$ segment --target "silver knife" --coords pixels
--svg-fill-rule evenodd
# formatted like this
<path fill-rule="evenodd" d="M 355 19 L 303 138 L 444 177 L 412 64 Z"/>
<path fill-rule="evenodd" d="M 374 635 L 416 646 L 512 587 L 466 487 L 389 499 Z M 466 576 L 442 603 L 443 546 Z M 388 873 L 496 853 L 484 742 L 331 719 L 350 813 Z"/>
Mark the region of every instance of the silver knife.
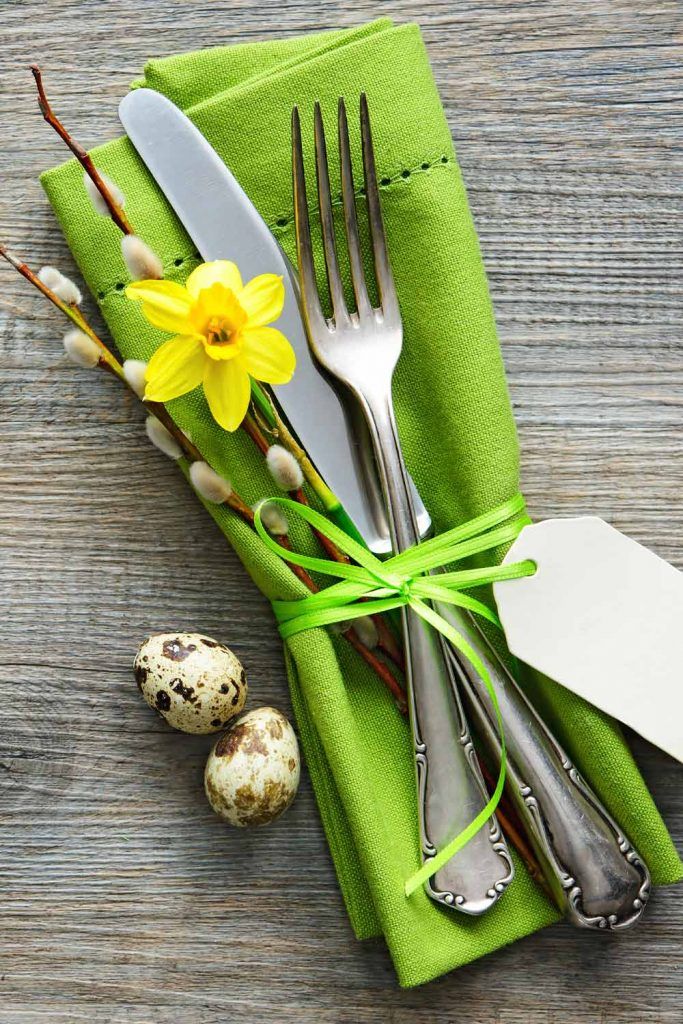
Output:
<path fill-rule="evenodd" d="M 282 274 L 285 290 L 285 305 L 277 325 L 294 347 L 298 364 L 291 383 L 273 388 L 279 406 L 313 463 L 340 502 L 368 547 L 378 555 L 391 553 L 389 530 L 364 423 L 332 386 L 311 356 L 299 309 L 298 282 L 293 269 L 259 212 L 211 145 L 189 118 L 167 98 L 152 89 L 135 89 L 120 102 L 119 117 L 131 141 L 205 261 L 228 258 L 237 263 L 245 280 L 265 272 Z M 415 488 L 412 495 L 416 502 L 421 536 L 428 534 L 432 522 Z"/>

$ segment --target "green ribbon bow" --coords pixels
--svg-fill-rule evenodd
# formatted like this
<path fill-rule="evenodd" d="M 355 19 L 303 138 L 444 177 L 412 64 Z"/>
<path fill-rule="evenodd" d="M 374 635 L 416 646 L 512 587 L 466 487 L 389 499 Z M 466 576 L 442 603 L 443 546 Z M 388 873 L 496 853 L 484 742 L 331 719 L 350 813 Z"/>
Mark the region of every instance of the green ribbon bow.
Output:
<path fill-rule="evenodd" d="M 281 636 L 285 639 L 302 631 L 408 606 L 439 632 L 469 660 L 484 682 L 494 707 L 501 744 L 501 762 L 496 786 L 486 805 L 468 825 L 409 878 L 405 885 L 406 896 L 410 896 L 466 844 L 493 814 L 502 794 L 506 772 L 506 751 L 503 727 L 497 697 L 485 664 L 466 638 L 432 606 L 432 602 L 458 606 L 479 615 L 502 630 L 499 618 L 486 604 L 462 592 L 468 589 L 502 580 L 531 576 L 536 570 L 535 564 L 528 560 L 512 564 L 445 572 L 432 577 L 429 572 L 478 553 L 511 543 L 530 522 L 522 495 L 518 495 L 490 511 L 390 558 L 382 561 L 315 510 L 284 497 L 266 499 L 297 515 L 330 540 L 357 564 L 343 563 L 297 553 L 284 548 L 269 535 L 261 520 L 262 501 L 255 511 L 255 528 L 266 546 L 289 562 L 310 570 L 340 579 L 339 583 L 299 600 L 277 600 L 272 603 Z"/>

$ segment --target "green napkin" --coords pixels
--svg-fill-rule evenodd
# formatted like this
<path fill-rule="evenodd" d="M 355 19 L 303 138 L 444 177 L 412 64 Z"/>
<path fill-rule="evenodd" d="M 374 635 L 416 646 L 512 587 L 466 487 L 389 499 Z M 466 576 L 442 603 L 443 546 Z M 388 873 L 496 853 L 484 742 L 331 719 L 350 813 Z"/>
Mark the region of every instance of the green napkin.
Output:
<path fill-rule="evenodd" d="M 333 125 L 338 95 L 345 95 L 352 111 L 359 91 L 367 91 L 372 114 L 388 240 L 405 322 L 405 342 L 395 385 L 399 424 L 409 465 L 439 532 L 509 498 L 518 488 L 518 447 L 483 266 L 450 136 L 418 27 L 381 20 L 362 27 L 287 40 L 221 48 L 149 62 L 143 81 L 184 108 L 234 172 L 291 258 L 294 254 L 289 129 L 291 107 L 299 103 L 309 127 L 313 101 L 318 98 Z M 496 908 L 477 920 L 437 907 L 421 891 L 407 900 L 402 884 L 419 866 L 413 762 L 408 728 L 386 691 L 345 642 L 319 630 L 293 638 L 286 648 L 287 669 L 300 736 L 350 919 L 358 937 L 385 936 L 401 985 L 418 985 L 556 920 L 558 915 L 518 863 L 516 880 Z M 537 687 L 544 714 L 577 763 L 637 845 L 658 884 L 678 879 L 682 868 L 664 826 L 617 726 L 570 693 L 548 682 Z M 95 214 L 84 194 L 80 169 L 72 163 L 46 173 L 42 180 L 70 245 L 124 357 L 146 358 L 165 337 L 144 323 L 138 307 L 122 294 L 128 278 L 119 251 L 119 234 L 110 221 Z M 193 247 L 126 139 L 96 149 L 96 164 L 118 182 L 127 197 L 127 211 L 137 230 L 164 258 L 169 278 L 182 281 L 198 261 Z M 273 492 L 260 460 L 243 433 L 227 436 L 212 422 L 201 393 L 171 402 L 169 409 L 215 468 L 231 478 L 240 492 L 252 502 Z M 269 598 L 299 596 L 305 591 L 287 568 L 230 512 L 214 507 L 210 510 L 257 584 Z M 238 238 L 232 255 L 239 264 Z"/>

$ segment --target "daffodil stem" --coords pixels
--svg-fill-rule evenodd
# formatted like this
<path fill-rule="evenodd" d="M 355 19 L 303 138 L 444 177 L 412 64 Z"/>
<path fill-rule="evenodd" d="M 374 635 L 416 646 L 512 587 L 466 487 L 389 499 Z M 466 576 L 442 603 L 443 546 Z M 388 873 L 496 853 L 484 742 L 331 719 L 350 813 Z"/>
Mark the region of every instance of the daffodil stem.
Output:
<path fill-rule="evenodd" d="M 123 209 L 112 194 L 93 162 L 88 152 L 73 137 L 54 113 L 45 93 L 42 77 L 42 73 L 38 65 L 31 65 L 30 69 L 33 75 L 36 85 L 40 110 L 46 122 L 51 126 L 64 142 L 90 178 L 108 208 L 111 218 L 124 234 L 134 234 L 133 228 Z"/>
<path fill-rule="evenodd" d="M 399 710 L 403 715 L 407 715 L 407 705 L 406 694 L 402 686 L 386 663 L 381 660 L 375 653 L 364 645 L 353 629 L 348 629 L 342 634 L 372 669 L 392 694 Z"/>

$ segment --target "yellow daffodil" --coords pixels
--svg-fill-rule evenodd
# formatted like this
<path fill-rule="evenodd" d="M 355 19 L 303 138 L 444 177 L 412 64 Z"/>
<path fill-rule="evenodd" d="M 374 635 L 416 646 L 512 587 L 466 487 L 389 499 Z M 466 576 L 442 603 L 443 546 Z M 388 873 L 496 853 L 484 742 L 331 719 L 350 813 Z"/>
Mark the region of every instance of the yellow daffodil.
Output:
<path fill-rule="evenodd" d="M 291 380 L 295 367 L 295 354 L 289 342 L 280 331 L 267 325 L 279 318 L 284 302 L 284 288 L 281 277 L 273 274 L 258 275 L 244 286 L 238 267 L 231 261 L 219 260 L 200 265 L 188 277 L 185 286 L 166 280 L 143 280 L 127 286 L 125 295 L 140 302 L 144 316 L 152 325 L 175 335 L 160 346 L 147 364 L 145 400 L 164 402 L 184 394 L 202 384 L 212 415 L 225 430 L 233 431 L 240 425 L 248 409 L 251 388 L 250 378 L 270 384 L 283 384 Z"/>

